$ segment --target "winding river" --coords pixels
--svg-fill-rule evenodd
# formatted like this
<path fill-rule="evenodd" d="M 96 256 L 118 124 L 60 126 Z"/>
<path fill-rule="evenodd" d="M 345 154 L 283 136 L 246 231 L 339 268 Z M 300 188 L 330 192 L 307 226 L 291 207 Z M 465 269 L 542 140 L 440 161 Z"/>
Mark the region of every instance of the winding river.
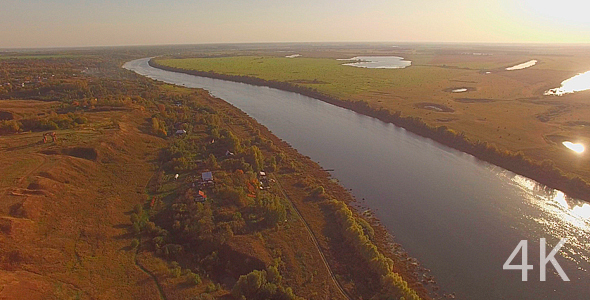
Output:
<path fill-rule="evenodd" d="M 390 124 L 298 94 L 274 89 L 171 72 L 150 67 L 146 58 L 127 62 L 123 67 L 153 79 L 192 88 L 201 88 L 241 109 L 305 155 L 320 163 L 325 169 L 334 169 L 333 175 L 360 200 L 360 205 L 370 208 L 408 253 L 432 271 L 443 291 L 456 293 L 456 299 L 590 299 L 590 204 L 568 198 L 561 192 L 547 188 L 531 180 L 478 160 L 471 156 L 451 149 Z M 569 238 L 556 258 L 571 281 L 563 282 L 551 265 L 547 265 L 547 282 L 539 281 L 539 238 L 546 238 L 551 249 L 562 238 Z M 528 264 L 535 266 L 528 273 L 528 282 L 521 282 L 521 270 L 503 270 L 503 265 L 519 242 L 528 239 Z M 520 262 L 520 252 L 513 264 Z"/>

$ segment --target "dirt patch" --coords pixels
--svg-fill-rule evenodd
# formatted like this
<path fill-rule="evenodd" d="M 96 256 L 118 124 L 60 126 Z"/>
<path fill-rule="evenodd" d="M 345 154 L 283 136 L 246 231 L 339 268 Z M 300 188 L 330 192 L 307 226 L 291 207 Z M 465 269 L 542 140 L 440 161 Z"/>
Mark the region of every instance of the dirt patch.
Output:
<path fill-rule="evenodd" d="M 47 155 L 59 155 L 60 153 L 59 151 L 55 150 L 43 150 L 41 151 L 40 152 Z"/>
<path fill-rule="evenodd" d="M 590 122 L 584 121 L 567 121 L 569 122 L 565 122 L 564 125 L 569 126 L 590 126 Z"/>
<path fill-rule="evenodd" d="M 236 278 L 240 276 L 248 273 L 254 270 L 260 270 L 271 264 L 272 258 L 268 253 L 266 249 L 260 240 L 253 236 L 235 236 L 223 246 L 219 252 L 219 259 L 230 262 L 228 265 L 232 266 L 230 271 Z"/>
<path fill-rule="evenodd" d="M 441 119 L 436 119 L 436 121 L 441 122 L 451 122 L 457 120 L 457 118 L 439 118 Z"/>
<path fill-rule="evenodd" d="M 536 117 L 539 121 L 543 122 L 547 122 L 570 110 L 570 108 L 566 106 L 554 106 L 556 107 L 549 108 L 546 112 L 536 115 Z"/>
<path fill-rule="evenodd" d="M 75 147 L 71 148 L 63 149 L 60 151 L 52 149 L 53 150 L 44 150 L 40 152 L 47 155 L 59 155 L 61 154 L 76 157 L 94 161 L 98 158 L 98 153 L 95 148 L 83 147 Z"/>
<path fill-rule="evenodd" d="M 39 219 L 42 209 L 43 203 L 38 199 L 34 199 L 35 197 L 33 196 L 28 198 L 21 203 L 14 204 L 10 208 L 9 214 L 13 217 L 18 218 L 25 218 L 33 220 Z"/>
<path fill-rule="evenodd" d="M 441 104 L 431 103 L 425 102 L 421 102 L 423 103 L 416 103 L 415 106 L 416 107 L 418 108 L 430 110 L 438 112 L 447 112 L 451 113 L 455 110 L 451 108 Z"/>
<path fill-rule="evenodd" d="M 0 121 L 3 120 L 12 120 L 14 119 L 14 115 L 12 113 L 5 111 L 0 111 Z"/>
<path fill-rule="evenodd" d="M 462 103 L 489 103 L 497 101 L 498 100 L 483 98 L 458 98 L 454 99 L 454 101 Z"/>
<path fill-rule="evenodd" d="M 76 147 L 62 150 L 62 152 L 66 155 L 72 156 L 89 160 L 96 160 L 98 157 L 98 153 L 95 148 Z"/>
<path fill-rule="evenodd" d="M 7 217 L 0 217 L 0 232 L 9 235 L 18 236 L 22 238 L 28 236 L 26 234 L 31 232 L 34 224 L 34 222 L 30 220 L 26 219 L 15 218 Z"/>
<path fill-rule="evenodd" d="M 5 234 L 10 234 L 10 233 L 12 230 L 12 222 L 10 219 L 3 217 L 1 218 L 0 219 L 0 232 L 4 233 Z"/>
<path fill-rule="evenodd" d="M 46 188 L 42 186 L 42 185 L 37 182 L 33 182 L 28 185 L 27 189 L 32 190 L 42 190 Z"/>
<path fill-rule="evenodd" d="M 552 135 L 545 135 L 544 138 L 547 142 L 549 144 L 562 144 L 563 142 L 571 140 L 571 138 L 563 135 L 554 134 Z"/>

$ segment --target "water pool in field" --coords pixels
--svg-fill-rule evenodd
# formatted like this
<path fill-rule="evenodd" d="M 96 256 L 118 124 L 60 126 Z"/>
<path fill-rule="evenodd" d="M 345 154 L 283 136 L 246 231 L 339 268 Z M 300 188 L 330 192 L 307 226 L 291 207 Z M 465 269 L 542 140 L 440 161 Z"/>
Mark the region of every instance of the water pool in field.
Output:
<path fill-rule="evenodd" d="M 590 90 L 590 71 L 588 71 L 577 75 L 562 82 L 560 87 L 548 90 L 543 94 L 548 95 L 552 95 L 561 96 L 567 94 L 586 90 Z"/>
<path fill-rule="evenodd" d="M 536 60 L 531 60 L 524 63 L 519 64 L 511 67 L 506 68 L 505 70 L 511 71 L 515 70 L 519 70 L 531 67 L 535 65 L 538 61 Z"/>
<path fill-rule="evenodd" d="M 344 61 L 352 61 L 354 62 L 342 64 L 345 66 L 349 66 L 365 68 L 371 68 L 394 69 L 405 68 L 411 65 L 411 61 L 404 60 L 404 57 L 392 56 L 358 56 L 348 59 L 338 59 Z"/>

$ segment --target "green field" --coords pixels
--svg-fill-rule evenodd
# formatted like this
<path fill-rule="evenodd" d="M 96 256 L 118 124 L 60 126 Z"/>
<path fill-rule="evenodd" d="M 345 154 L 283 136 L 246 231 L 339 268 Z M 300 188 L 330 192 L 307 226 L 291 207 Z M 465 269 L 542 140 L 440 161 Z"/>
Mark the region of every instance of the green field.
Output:
<path fill-rule="evenodd" d="M 292 83 L 313 88 L 331 95 L 347 98 L 370 91 L 377 91 L 395 89 L 409 89 L 418 88 L 436 80 L 455 77 L 467 73 L 463 70 L 449 70 L 441 68 L 419 67 L 404 69 L 368 69 L 341 65 L 348 62 L 334 59 L 310 58 L 299 58 L 295 59 L 274 57 L 240 56 L 238 57 L 181 59 L 169 59 L 157 60 L 160 64 L 181 68 L 208 71 L 225 74 L 236 75 L 245 75 L 270 80 Z"/>

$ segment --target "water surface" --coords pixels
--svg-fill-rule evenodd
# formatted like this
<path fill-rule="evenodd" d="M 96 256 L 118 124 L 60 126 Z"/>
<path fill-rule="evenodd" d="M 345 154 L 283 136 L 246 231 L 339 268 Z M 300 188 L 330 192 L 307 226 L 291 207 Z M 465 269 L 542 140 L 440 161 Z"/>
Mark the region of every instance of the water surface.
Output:
<path fill-rule="evenodd" d="M 562 142 L 562 144 L 569 149 L 577 153 L 583 153 L 585 150 L 585 148 L 583 144 L 577 143 L 573 143 L 569 141 L 566 141 Z"/>
<path fill-rule="evenodd" d="M 562 82 L 561 87 L 548 90 L 543 94 L 548 95 L 552 95 L 561 96 L 565 94 L 577 92 L 586 90 L 590 89 L 590 71 L 579 74 Z"/>
<path fill-rule="evenodd" d="M 509 71 L 515 70 L 519 70 L 527 68 L 534 66 L 537 62 L 537 60 L 530 60 L 530 61 L 523 63 L 510 67 L 509 67 L 505 69 Z"/>
<path fill-rule="evenodd" d="M 407 67 L 411 65 L 411 61 L 406 61 L 403 57 L 391 56 L 359 56 L 348 59 L 338 59 L 345 61 L 354 61 L 356 62 L 342 64 L 345 66 L 351 66 L 365 68 L 381 68 L 392 69 L 403 68 Z"/>
<path fill-rule="evenodd" d="M 589 259 L 590 245 L 590 204 L 566 197 L 562 192 L 550 189 L 531 180 L 478 160 L 471 156 L 451 149 L 390 124 L 298 94 L 278 90 L 160 70 L 149 66 L 146 58 L 126 63 L 124 67 L 154 79 L 183 86 L 207 89 L 213 95 L 231 103 L 257 120 L 280 138 L 287 141 L 301 153 L 310 157 L 326 169 L 334 169 L 333 175 L 360 200 L 361 204 L 370 208 L 407 251 L 431 271 L 444 290 L 456 293 L 457 299 L 589 299 L 590 291 Z M 553 272 L 548 272 L 546 283 L 539 281 L 539 238 L 546 238 L 551 246 L 564 236 L 569 241 L 556 258 L 572 281 L 564 282 Z M 521 271 L 503 271 L 502 266 L 521 239 L 529 239 L 529 264 L 534 265 L 527 282 L 521 282 Z"/>

